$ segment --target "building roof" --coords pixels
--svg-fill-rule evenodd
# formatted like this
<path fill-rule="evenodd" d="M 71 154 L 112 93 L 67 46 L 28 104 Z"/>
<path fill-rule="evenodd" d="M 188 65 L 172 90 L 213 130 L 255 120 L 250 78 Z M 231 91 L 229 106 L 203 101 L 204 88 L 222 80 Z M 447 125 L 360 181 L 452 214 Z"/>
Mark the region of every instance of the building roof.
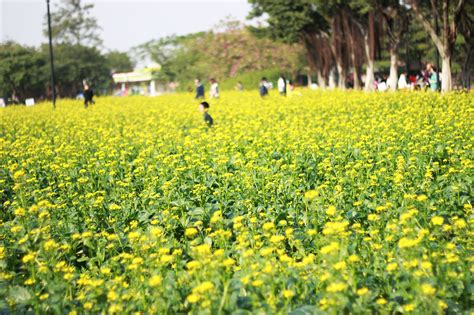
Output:
<path fill-rule="evenodd" d="M 142 69 L 137 69 L 132 72 L 124 73 L 116 73 L 112 75 L 115 84 L 116 83 L 141 82 L 146 81 L 150 81 L 154 79 L 154 74 L 161 69 L 159 68 L 161 67 L 156 67 L 150 68 L 152 67 L 148 68 Z"/>

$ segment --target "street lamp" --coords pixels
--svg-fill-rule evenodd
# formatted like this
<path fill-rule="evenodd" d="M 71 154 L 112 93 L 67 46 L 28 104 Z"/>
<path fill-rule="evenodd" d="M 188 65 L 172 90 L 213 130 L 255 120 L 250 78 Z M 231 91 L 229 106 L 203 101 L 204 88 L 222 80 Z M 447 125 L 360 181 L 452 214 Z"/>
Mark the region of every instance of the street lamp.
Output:
<path fill-rule="evenodd" d="M 49 45 L 50 60 L 51 70 L 51 79 L 52 97 L 53 107 L 55 110 L 56 106 L 56 92 L 55 88 L 54 61 L 53 51 L 52 40 L 51 26 L 50 7 L 50 0 L 46 0 L 47 4 L 47 11 L 48 25 Z"/>

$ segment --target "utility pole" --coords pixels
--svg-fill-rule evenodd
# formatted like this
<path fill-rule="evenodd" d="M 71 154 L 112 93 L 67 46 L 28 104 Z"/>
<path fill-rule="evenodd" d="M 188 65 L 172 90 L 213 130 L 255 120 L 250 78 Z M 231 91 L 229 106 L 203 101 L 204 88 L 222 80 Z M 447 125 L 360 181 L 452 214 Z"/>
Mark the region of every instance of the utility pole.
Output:
<path fill-rule="evenodd" d="M 47 4 L 47 9 L 48 25 L 49 45 L 50 58 L 51 72 L 51 81 L 52 97 L 53 107 L 55 110 L 56 106 L 56 94 L 55 83 L 54 58 L 53 53 L 52 38 L 51 27 L 50 6 L 50 0 L 46 0 Z"/>

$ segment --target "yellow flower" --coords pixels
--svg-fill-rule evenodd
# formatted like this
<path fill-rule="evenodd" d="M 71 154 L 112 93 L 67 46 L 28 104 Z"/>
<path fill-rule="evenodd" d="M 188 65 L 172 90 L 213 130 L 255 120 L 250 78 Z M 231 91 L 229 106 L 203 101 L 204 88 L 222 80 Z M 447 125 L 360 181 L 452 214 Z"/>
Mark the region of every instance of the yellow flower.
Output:
<path fill-rule="evenodd" d="M 109 210 L 114 211 L 120 210 L 121 208 L 120 206 L 114 203 L 109 206 Z"/>
<path fill-rule="evenodd" d="M 39 298 L 42 302 L 43 301 L 47 299 L 48 299 L 49 295 L 50 294 L 46 293 L 41 295 L 40 294 Z"/>
<path fill-rule="evenodd" d="M 155 287 L 160 285 L 162 282 L 162 277 L 158 275 L 156 275 L 152 276 L 149 280 L 149 284 L 151 287 Z"/>
<path fill-rule="evenodd" d="M 22 230 L 21 226 L 14 226 L 12 227 L 11 227 L 10 231 L 13 233 L 17 233 Z"/>
<path fill-rule="evenodd" d="M 334 206 L 329 206 L 326 211 L 326 214 L 330 216 L 334 216 L 336 213 L 336 207 Z"/>
<path fill-rule="evenodd" d="M 345 269 L 346 267 L 346 263 L 344 261 L 340 261 L 342 262 L 339 262 L 333 265 L 334 269 L 339 270 Z"/>
<path fill-rule="evenodd" d="M 396 270 L 398 267 L 397 263 L 389 263 L 386 268 L 387 271 L 390 272 Z"/>
<path fill-rule="evenodd" d="M 271 230 L 275 228 L 275 226 L 273 222 L 267 222 L 263 224 L 263 227 L 262 225 L 263 230 L 267 231 Z"/>
<path fill-rule="evenodd" d="M 198 286 L 193 289 L 193 292 L 202 293 L 204 293 L 213 289 L 214 289 L 214 285 L 212 282 L 208 281 L 204 281 Z"/>
<path fill-rule="evenodd" d="M 197 303 L 200 299 L 200 296 L 196 294 L 192 293 L 193 294 L 188 295 L 186 299 L 189 303 L 193 304 Z"/>
<path fill-rule="evenodd" d="M 18 208 L 14 210 L 14 212 L 15 216 L 20 217 L 24 216 L 26 213 L 25 209 L 23 208 Z"/>
<path fill-rule="evenodd" d="M 118 299 L 118 294 L 114 291 L 112 290 L 108 292 L 107 297 L 109 301 L 114 301 Z"/>
<path fill-rule="evenodd" d="M 30 253 L 26 255 L 22 258 L 22 262 L 26 264 L 27 263 L 35 259 L 35 254 L 31 253 Z"/>
<path fill-rule="evenodd" d="M 409 304 L 407 304 L 403 306 L 403 310 L 406 312 L 410 312 L 414 310 L 415 308 L 415 304 L 411 303 Z"/>
<path fill-rule="evenodd" d="M 422 283 L 421 289 L 423 293 L 423 294 L 428 295 L 434 295 L 436 291 L 436 289 L 432 286 L 429 284 L 425 284 L 427 283 L 423 284 Z"/>
<path fill-rule="evenodd" d="M 440 309 L 445 310 L 448 306 L 445 302 L 440 300 L 439 302 L 438 300 L 438 305 Z"/>
<path fill-rule="evenodd" d="M 312 200 L 318 196 L 318 192 L 315 190 L 310 190 L 305 193 L 304 198 L 308 200 Z"/>
<path fill-rule="evenodd" d="M 376 300 L 376 303 L 379 305 L 385 305 L 387 302 L 387 300 L 383 298 L 380 298 Z"/>
<path fill-rule="evenodd" d="M 338 282 L 334 282 L 336 283 L 332 283 L 327 287 L 327 291 L 331 293 L 335 293 L 343 291 L 347 288 L 347 284 L 346 283 Z"/>
<path fill-rule="evenodd" d="M 366 295 L 369 291 L 369 289 L 365 287 L 358 289 L 356 293 L 358 294 L 356 295 L 362 296 Z"/>
<path fill-rule="evenodd" d="M 328 245 L 321 248 L 321 250 L 320 250 L 322 254 L 326 254 L 339 250 L 339 244 L 335 242 L 333 242 Z"/>
<path fill-rule="evenodd" d="M 196 228 L 192 227 L 185 229 L 185 236 L 190 238 L 195 236 L 198 232 L 198 230 Z"/>
<path fill-rule="evenodd" d="M 368 216 L 368 220 L 371 221 L 376 221 L 378 218 L 379 217 L 375 214 L 369 214 Z"/>
<path fill-rule="evenodd" d="M 454 221 L 454 226 L 459 229 L 461 229 L 466 228 L 467 224 L 465 220 L 461 219 L 458 219 Z"/>
<path fill-rule="evenodd" d="M 437 216 L 435 216 L 431 218 L 431 223 L 434 225 L 442 225 L 444 221 L 443 217 Z"/>
<path fill-rule="evenodd" d="M 293 297 L 295 295 L 294 291 L 290 290 L 282 290 L 284 291 L 282 293 L 284 297 L 288 299 L 289 298 Z"/>
<path fill-rule="evenodd" d="M 422 195 L 417 196 L 417 201 L 423 202 L 427 200 L 428 198 L 427 196 L 422 194 Z"/>

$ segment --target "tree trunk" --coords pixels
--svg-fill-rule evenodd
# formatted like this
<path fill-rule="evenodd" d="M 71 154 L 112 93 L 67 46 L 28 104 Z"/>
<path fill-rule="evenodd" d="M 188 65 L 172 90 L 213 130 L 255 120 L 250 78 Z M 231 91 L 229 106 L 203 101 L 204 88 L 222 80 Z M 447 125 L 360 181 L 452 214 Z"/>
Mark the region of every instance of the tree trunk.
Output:
<path fill-rule="evenodd" d="M 311 87 L 312 83 L 312 79 L 311 74 L 308 73 L 307 76 L 307 86 L 310 87 Z"/>
<path fill-rule="evenodd" d="M 358 67 L 354 64 L 352 67 L 353 77 L 353 81 L 354 85 L 353 88 L 355 89 L 359 89 L 361 88 L 360 79 L 359 81 L 360 74 L 359 76 L 359 71 Z M 355 63 L 355 58 L 353 58 L 353 63 Z"/>
<path fill-rule="evenodd" d="M 373 91 L 374 89 L 374 83 L 375 79 L 374 74 L 374 61 L 370 52 L 370 48 L 369 43 L 368 36 L 366 33 L 365 38 L 365 43 L 364 43 L 367 60 L 366 77 L 365 84 L 365 88 L 364 86 L 365 91 Z"/>
<path fill-rule="evenodd" d="M 442 71 L 440 79 L 441 81 L 441 91 L 444 92 L 448 92 L 452 90 L 452 84 L 451 63 L 451 57 L 447 54 L 443 54 L 442 59 Z"/>
<path fill-rule="evenodd" d="M 390 90 L 395 91 L 396 91 L 397 87 L 398 79 L 398 50 L 397 52 L 398 45 L 394 44 L 392 44 L 389 49 L 390 53 L 390 73 L 388 83 L 389 81 Z"/>
<path fill-rule="evenodd" d="M 325 89 L 327 86 L 326 82 L 326 78 L 323 75 L 321 69 L 318 68 L 317 71 L 317 80 L 319 88 Z"/>
<path fill-rule="evenodd" d="M 336 72 L 334 68 L 334 67 L 330 69 L 329 76 L 329 87 L 330 89 L 334 89 L 336 86 Z"/>
<path fill-rule="evenodd" d="M 343 64 L 337 63 L 338 82 L 338 88 L 343 89 L 343 91 L 346 87 L 345 82 L 347 77 L 345 68 Z"/>
<path fill-rule="evenodd" d="M 464 61 L 462 67 L 462 84 L 464 89 L 470 90 L 470 72 L 471 70 L 470 65 L 470 61 L 473 49 L 472 48 L 474 47 L 470 46 L 466 49 L 466 53 Z"/>

